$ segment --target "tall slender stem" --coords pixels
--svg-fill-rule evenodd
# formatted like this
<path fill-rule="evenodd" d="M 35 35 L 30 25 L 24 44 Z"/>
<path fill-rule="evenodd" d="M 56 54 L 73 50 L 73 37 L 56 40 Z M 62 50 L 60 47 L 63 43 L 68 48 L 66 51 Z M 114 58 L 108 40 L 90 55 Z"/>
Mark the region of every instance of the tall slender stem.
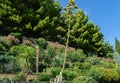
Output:
<path fill-rule="evenodd" d="M 66 59 L 68 48 L 69 41 L 70 31 L 70 20 L 71 18 L 69 16 L 69 21 L 68 28 L 67 39 L 65 49 L 64 60 L 62 70 L 63 73 L 65 67 Z"/>
<path fill-rule="evenodd" d="M 38 74 L 39 64 L 39 60 L 40 50 L 39 46 L 37 46 L 36 55 L 36 76 L 38 79 Z"/>

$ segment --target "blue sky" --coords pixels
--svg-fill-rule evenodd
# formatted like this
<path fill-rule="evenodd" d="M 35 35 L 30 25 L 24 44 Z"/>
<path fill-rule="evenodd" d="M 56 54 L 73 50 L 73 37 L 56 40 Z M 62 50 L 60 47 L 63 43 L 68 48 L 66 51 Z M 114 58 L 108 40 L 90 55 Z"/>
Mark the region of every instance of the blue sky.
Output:
<path fill-rule="evenodd" d="M 100 27 L 100 31 L 103 33 L 104 37 L 104 38 L 107 43 L 108 40 L 110 44 L 114 46 L 114 40 L 116 36 L 120 41 L 120 27 L 119 29 L 120 25 L 120 0 L 114 0 L 116 1 L 112 0 L 75 0 L 76 4 L 77 4 L 79 9 L 81 9 L 82 8 L 84 12 L 88 15 L 89 19 L 89 21 L 95 22 L 93 23 L 97 25 Z M 61 6 L 65 7 L 67 4 L 68 0 L 59 0 L 61 5 Z"/>

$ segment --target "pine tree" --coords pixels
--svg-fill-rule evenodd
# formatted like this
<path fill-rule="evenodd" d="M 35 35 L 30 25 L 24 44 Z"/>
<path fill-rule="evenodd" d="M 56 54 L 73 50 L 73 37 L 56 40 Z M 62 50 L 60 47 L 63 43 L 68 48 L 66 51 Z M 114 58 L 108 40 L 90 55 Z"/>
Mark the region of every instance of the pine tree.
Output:
<path fill-rule="evenodd" d="M 12 32 L 18 32 L 23 33 L 21 34 L 27 36 L 40 37 L 38 36 L 44 37 L 48 39 L 55 39 L 56 31 L 55 32 L 57 25 L 58 27 L 60 14 L 61 9 L 58 1 L 55 2 L 54 0 L 24 0 L 26 1 L 20 0 L 1 0 L 0 3 L 0 13 L 1 11 L 0 17 L 0 21 L 1 33 L 6 34 L 8 34 Z"/>
<path fill-rule="evenodd" d="M 116 37 L 115 39 L 115 49 L 118 54 L 120 54 L 120 42 Z"/>
<path fill-rule="evenodd" d="M 103 39 L 103 35 L 100 31 L 100 28 L 92 22 L 88 22 L 88 16 L 84 14 L 84 13 L 81 9 L 76 12 L 74 11 L 75 13 L 72 14 L 71 26 L 70 33 L 69 41 L 69 45 L 76 48 L 80 48 L 84 50 L 85 54 L 86 53 L 92 52 L 96 54 L 100 54 L 100 53 L 102 49 Z M 67 26 L 64 23 L 63 26 L 65 28 L 59 28 L 59 31 L 61 31 L 61 34 L 59 35 L 60 41 L 61 39 L 63 44 L 65 41 L 65 33 L 67 33 L 67 29 L 66 31 Z M 65 19 L 64 17 L 63 19 Z"/>

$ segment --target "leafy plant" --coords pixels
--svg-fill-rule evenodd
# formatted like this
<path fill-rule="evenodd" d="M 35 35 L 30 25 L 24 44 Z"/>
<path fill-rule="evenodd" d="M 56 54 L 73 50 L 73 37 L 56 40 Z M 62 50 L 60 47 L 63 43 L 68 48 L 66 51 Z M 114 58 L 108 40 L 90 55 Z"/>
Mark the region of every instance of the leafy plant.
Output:
<path fill-rule="evenodd" d="M 92 66 L 94 67 L 91 67 L 87 74 L 89 76 L 91 76 L 96 80 L 101 83 L 103 82 L 107 83 L 111 83 L 116 82 L 119 80 L 119 76 L 116 70 L 112 68 L 108 68 L 100 67 Z"/>
<path fill-rule="evenodd" d="M 8 40 L 6 36 L 0 36 L 0 42 L 6 49 L 7 51 L 12 44 L 10 43 L 12 42 Z"/>
<path fill-rule="evenodd" d="M 20 72 L 16 75 L 15 80 L 19 82 L 24 81 L 25 81 L 25 77 L 26 79 L 25 74 L 26 73 Z"/>
<path fill-rule="evenodd" d="M 59 74 L 61 70 L 61 68 L 59 67 L 51 67 L 50 69 L 53 76 L 54 77 L 58 75 L 59 75 Z"/>
<path fill-rule="evenodd" d="M 15 57 L 11 55 L 0 55 L 0 66 L 2 73 L 14 73 L 18 71 L 19 71 L 18 65 L 16 57 Z"/>
<path fill-rule="evenodd" d="M 86 56 L 83 51 L 84 50 L 78 49 L 74 51 L 70 51 L 69 49 L 67 59 L 70 59 L 70 61 L 74 62 L 78 62 L 76 61 L 80 62 L 84 62 L 85 58 L 86 60 Z"/>
<path fill-rule="evenodd" d="M 40 48 L 44 48 L 45 49 L 46 48 L 48 44 L 47 41 L 43 38 L 39 38 L 35 40 L 37 44 L 37 46 L 38 44 Z"/>
<path fill-rule="evenodd" d="M 10 33 L 9 35 L 14 36 L 14 37 L 20 39 L 18 40 L 22 40 L 22 36 L 21 33 L 12 33 L 14 32 Z"/>
<path fill-rule="evenodd" d="M 62 64 L 63 61 L 60 57 L 56 56 L 55 56 L 52 60 L 51 66 L 53 67 L 57 67 L 55 66 L 60 67 L 62 66 Z"/>
<path fill-rule="evenodd" d="M 12 46 L 10 49 L 10 53 L 15 55 L 19 55 L 19 53 L 23 53 L 27 46 Z"/>
<path fill-rule="evenodd" d="M 68 70 L 70 69 L 65 69 L 63 73 L 63 77 L 68 81 L 71 81 L 76 77 L 78 73 L 74 71 Z"/>
<path fill-rule="evenodd" d="M 39 81 L 48 81 L 52 78 L 52 74 L 49 74 L 45 72 L 43 72 L 39 74 Z"/>
<path fill-rule="evenodd" d="M 8 35 L 6 38 L 10 43 L 9 46 L 10 44 L 10 46 L 19 44 L 19 42 L 20 42 L 18 38 L 16 38 L 13 36 Z"/>
<path fill-rule="evenodd" d="M 89 76 L 92 77 L 96 80 L 98 81 L 102 79 L 104 72 L 103 73 L 104 69 L 105 68 L 101 67 L 92 66 L 88 71 L 88 73 L 85 73 Z"/>
<path fill-rule="evenodd" d="M 77 77 L 73 79 L 73 83 L 99 83 L 91 77 L 87 76 L 80 76 L 78 77 Z"/>
<path fill-rule="evenodd" d="M 6 53 L 6 49 L 5 46 L 2 46 L 4 45 L 0 43 L 0 54 L 5 54 Z"/>
<path fill-rule="evenodd" d="M 87 57 L 85 60 L 85 62 L 89 62 L 94 65 L 98 65 L 100 62 L 100 58 L 99 58 L 96 56 L 89 56 L 91 57 Z"/>
<path fill-rule="evenodd" d="M 108 68 L 110 69 L 106 69 L 104 70 L 104 74 L 102 79 L 106 82 L 111 83 L 118 82 L 119 78 L 119 76 L 116 70 L 112 68 Z"/>

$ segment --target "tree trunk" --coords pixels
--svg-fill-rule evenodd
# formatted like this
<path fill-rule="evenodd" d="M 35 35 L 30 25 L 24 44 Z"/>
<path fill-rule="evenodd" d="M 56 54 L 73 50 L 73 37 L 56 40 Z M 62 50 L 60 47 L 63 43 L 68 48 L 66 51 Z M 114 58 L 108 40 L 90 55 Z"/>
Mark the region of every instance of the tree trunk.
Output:
<path fill-rule="evenodd" d="M 39 46 L 37 46 L 36 53 L 36 77 L 38 78 L 39 66 L 39 60 L 40 50 Z"/>

